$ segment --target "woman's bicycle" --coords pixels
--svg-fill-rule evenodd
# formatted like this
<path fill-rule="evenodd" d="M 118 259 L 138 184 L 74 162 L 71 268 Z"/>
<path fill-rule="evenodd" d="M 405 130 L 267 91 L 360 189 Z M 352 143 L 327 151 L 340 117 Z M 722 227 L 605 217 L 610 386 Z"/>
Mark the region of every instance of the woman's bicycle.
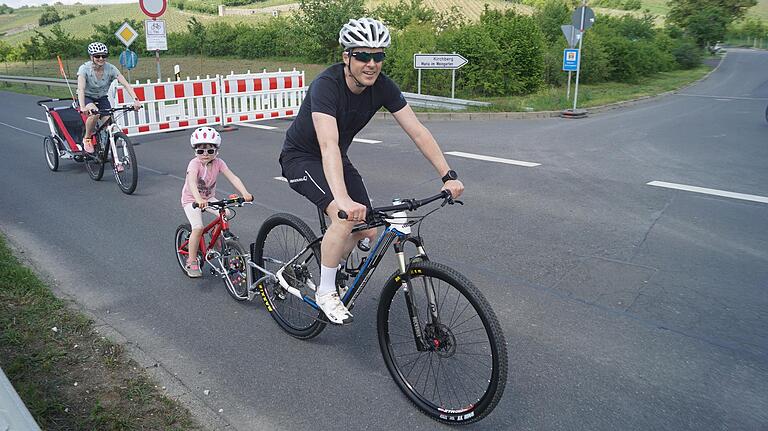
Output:
<path fill-rule="evenodd" d="M 225 200 L 208 202 L 208 206 L 218 211 L 217 217 L 204 228 L 200 241 L 198 252 L 198 259 L 202 268 L 203 262 L 209 265 L 211 274 L 219 276 L 224 282 L 230 295 L 240 302 L 249 298 L 248 291 L 247 276 L 248 270 L 247 261 L 249 256 L 245 251 L 238 239 L 230 230 L 230 222 L 236 215 L 234 207 L 241 207 L 245 204 L 252 204 L 241 197 L 233 197 Z M 188 248 L 191 225 L 187 223 L 177 227 L 174 242 L 177 261 L 182 270 L 186 274 L 185 266 L 189 252 Z M 198 208 L 195 202 L 192 207 Z"/>
<path fill-rule="evenodd" d="M 398 386 L 417 407 L 434 419 L 448 423 L 471 423 L 486 417 L 500 401 L 505 387 L 508 367 L 506 345 L 501 327 L 491 307 L 480 291 L 466 278 L 454 269 L 429 260 L 419 233 L 412 234 L 412 229 L 438 208 L 422 216 L 409 218 L 404 211 L 413 211 L 429 203 L 442 200 L 441 208 L 454 202 L 448 191 L 426 199 L 397 201 L 391 206 L 376 208 L 369 212 L 365 223 L 355 227 L 354 232 L 384 225 L 383 231 L 367 256 L 357 261 L 349 259 L 337 279 L 337 288 L 345 305 L 351 309 L 390 246 L 394 247 L 399 266 L 384 285 L 377 312 L 378 340 L 386 366 Z M 270 314 L 281 328 L 298 339 L 310 339 L 321 333 L 329 321 L 313 300 L 320 273 L 320 238 L 297 216 L 282 213 L 271 216 L 263 224 L 250 250 L 252 259 L 248 264 L 255 270 L 247 275 L 250 297 L 260 294 Z M 415 247 L 416 254 L 406 259 L 405 248 L 409 243 Z M 324 214 L 318 210 L 322 232 L 326 229 Z M 343 278 L 353 279 L 349 288 L 344 287 Z M 250 282 L 258 274 L 262 275 L 254 283 Z"/>
<path fill-rule="evenodd" d="M 106 163 L 111 163 L 115 179 L 121 191 L 127 194 L 133 193 L 137 187 L 138 173 L 138 166 L 132 142 L 120 129 L 113 119 L 115 113 L 135 110 L 131 106 L 99 110 L 98 114 L 103 117 L 108 116 L 106 120 L 100 122 L 93 135 L 94 154 L 84 153 L 86 169 L 90 177 L 97 181 L 103 177 Z"/>

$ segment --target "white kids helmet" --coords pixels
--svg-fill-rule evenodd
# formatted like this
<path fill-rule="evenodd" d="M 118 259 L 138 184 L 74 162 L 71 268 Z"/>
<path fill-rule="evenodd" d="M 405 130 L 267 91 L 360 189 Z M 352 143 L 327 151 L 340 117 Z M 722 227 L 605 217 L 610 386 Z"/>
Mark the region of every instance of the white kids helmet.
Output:
<path fill-rule="evenodd" d="M 339 33 L 339 43 L 346 49 L 362 47 L 371 48 L 385 48 L 389 47 L 391 43 L 389 29 L 380 21 L 372 18 L 364 17 L 359 19 L 350 19 L 348 23 L 344 24 Z"/>
<path fill-rule="evenodd" d="M 104 43 L 98 42 L 94 42 L 89 44 L 87 50 L 89 55 L 102 54 L 108 54 L 108 48 Z"/>
<path fill-rule="evenodd" d="M 221 143 L 221 137 L 219 133 L 214 129 L 210 127 L 198 127 L 192 134 L 190 138 L 190 144 L 193 148 L 197 145 L 206 144 L 211 144 L 218 148 L 220 147 Z"/>

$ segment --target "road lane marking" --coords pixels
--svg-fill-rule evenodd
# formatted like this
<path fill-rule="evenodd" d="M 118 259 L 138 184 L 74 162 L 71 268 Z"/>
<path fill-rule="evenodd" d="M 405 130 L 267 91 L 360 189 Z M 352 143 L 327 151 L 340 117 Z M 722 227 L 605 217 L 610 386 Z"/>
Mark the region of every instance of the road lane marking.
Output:
<path fill-rule="evenodd" d="M 38 122 L 46 124 L 48 124 L 48 122 L 44 120 L 41 120 L 36 118 L 28 117 L 24 117 L 29 120 Z"/>
<path fill-rule="evenodd" d="M 246 123 L 233 123 L 239 126 L 243 126 L 253 128 L 265 130 L 273 130 L 278 128 L 274 126 L 261 125 Z"/>
<path fill-rule="evenodd" d="M 288 181 L 285 177 L 279 176 L 275 177 L 273 177 L 274 179 L 285 182 L 289 182 Z"/>
<path fill-rule="evenodd" d="M 353 138 L 353 142 L 356 142 L 368 144 L 378 144 L 383 142 L 378 140 L 374 140 L 359 138 Z"/>
<path fill-rule="evenodd" d="M 687 185 L 658 181 L 651 181 L 646 185 L 680 190 L 725 197 L 763 203 L 768 203 L 768 197 L 766 197 L 755 195 L 732 192 L 720 190 Z"/>
<path fill-rule="evenodd" d="M 47 137 L 46 136 L 25 130 L 0 121 L 0 125 L 3 125 L 16 130 L 36 136 L 43 138 Z"/>
<path fill-rule="evenodd" d="M 458 151 L 450 151 L 445 153 L 445 154 L 472 159 L 515 165 L 527 167 L 533 167 L 540 166 L 540 163 L 529 162 L 495 157 L 462 152 Z"/>
<path fill-rule="evenodd" d="M 724 96 L 706 95 L 694 94 L 676 93 L 680 96 L 690 97 L 709 98 L 713 98 L 720 101 L 733 100 L 752 100 L 763 101 L 768 100 L 768 98 L 762 97 L 757 97 L 735 96 Z"/>

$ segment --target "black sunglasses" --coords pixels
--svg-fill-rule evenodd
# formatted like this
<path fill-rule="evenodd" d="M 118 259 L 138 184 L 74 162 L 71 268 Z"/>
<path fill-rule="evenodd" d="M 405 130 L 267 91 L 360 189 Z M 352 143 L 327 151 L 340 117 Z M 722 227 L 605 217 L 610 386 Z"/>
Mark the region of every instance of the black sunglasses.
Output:
<path fill-rule="evenodd" d="M 109 56 L 106 54 L 94 54 L 93 57 L 99 59 L 105 59 Z"/>
<path fill-rule="evenodd" d="M 215 149 L 196 149 L 195 152 L 199 155 L 207 154 L 211 155 L 215 154 L 217 150 Z"/>
<path fill-rule="evenodd" d="M 385 58 L 386 54 L 383 52 L 379 52 L 373 53 L 361 51 L 362 52 L 353 52 L 349 54 L 357 60 L 362 62 L 367 63 L 372 59 L 373 59 L 375 63 L 381 63 Z"/>

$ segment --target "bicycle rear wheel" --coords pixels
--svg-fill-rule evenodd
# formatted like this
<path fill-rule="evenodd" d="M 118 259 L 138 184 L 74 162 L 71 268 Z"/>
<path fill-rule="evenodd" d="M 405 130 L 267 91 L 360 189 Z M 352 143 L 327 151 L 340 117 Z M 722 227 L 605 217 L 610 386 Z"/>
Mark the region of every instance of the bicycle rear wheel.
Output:
<path fill-rule="evenodd" d="M 59 164 L 59 151 L 57 147 L 56 143 L 52 137 L 46 136 L 43 141 L 43 147 L 47 165 L 51 171 L 57 171 Z"/>
<path fill-rule="evenodd" d="M 137 186 L 138 174 L 138 167 L 134 150 L 133 145 L 129 138 L 124 133 L 117 133 L 114 135 L 115 145 L 115 153 L 112 158 L 112 162 L 115 178 L 121 191 L 126 194 L 132 194 L 135 190 Z"/>
<path fill-rule="evenodd" d="M 85 155 L 85 163 L 86 169 L 91 179 L 98 181 L 102 179 L 104 172 L 103 154 L 104 148 L 103 143 L 99 140 L 95 139 L 95 135 L 92 141 L 94 148 L 94 153 Z"/>
<path fill-rule="evenodd" d="M 222 252 L 222 265 L 227 274 L 222 278 L 229 293 L 235 300 L 242 301 L 248 299 L 247 269 L 248 270 L 246 254 L 245 250 L 239 242 L 234 240 L 224 240 L 224 248 Z"/>
<path fill-rule="evenodd" d="M 274 273 L 298 255 L 309 244 L 317 238 L 307 224 L 294 215 L 282 213 L 271 216 L 262 224 L 252 249 L 254 253 L 253 260 L 256 264 Z M 269 280 L 259 284 L 260 292 L 271 315 L 282 329 L 298 339 L 308 339 L 317 336 L 325 327 L 325 323 L 318 320 L 321 312 L 299 298 L 285 291 L 278 282 Z M 283 271 L 283 277 L 293 287 L 300 290 L 303 294 L 313 297 L 314 293 L 308 285 L 312 284 L 319 285 L 320 269 L 320 246 L 319 242 L 308 249 Z"/>
<path fill-rule="evenodd" d="M 409 294 L 417 314 L 418 324 L 427 345 L 421 350 L 417 348 L 412 329 L 416 323 L 410 315 L 400 277 L 396 274 L 391 277 L 383 290 L 378 309 L 377 324 L 379 343 L 387 368 L 398 386 L 415 405 L 432 418 L 445 423 L 470 423 L 480 420 L 489 414 L 499 402 L 505 387 L 508 367 L 506 345 L 501 328 L 492 309 L 480 292 L 469 280 L 451 268 L 434 262 L 417 262 L 408 269 L 411 279 Z M 427 291 L 433 292 L 435 310 L 439 317 L 438 321 L 432 321 Z"/>

